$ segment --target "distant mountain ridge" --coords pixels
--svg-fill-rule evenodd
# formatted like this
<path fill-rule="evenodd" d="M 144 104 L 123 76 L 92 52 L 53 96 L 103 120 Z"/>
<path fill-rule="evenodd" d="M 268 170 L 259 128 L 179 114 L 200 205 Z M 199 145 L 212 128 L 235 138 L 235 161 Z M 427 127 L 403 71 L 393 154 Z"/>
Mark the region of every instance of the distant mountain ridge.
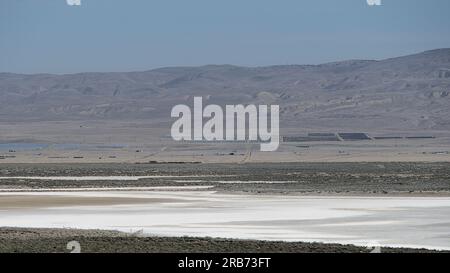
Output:
<path fill-rule="evenodd" d="M 359 129 L 376 128 L 383 130 L 450 130 L 450 49 L 437 49 L 416 54 L 377 61 L 367 60 L 353 60 L 315 65 L 285 65 L 262 67 L 241 67 L 229 65 L 210 65 L 198 67 L 169 67 L 140 72 L 85 73 L 61 75 L 43 74 L 27 75 L 7 73 L 0 73 L 0 121 L 113 119 L 118 120 L 143 119 L 169 119 L 172 106 L 181 103 L 192 104 L 192 96 L 203 96 L 206 103 L 226 104 L 275 103 L 280 105 L 282 123 L 291 126 L 307 126 L 314 128 L 342 127 Z"/>

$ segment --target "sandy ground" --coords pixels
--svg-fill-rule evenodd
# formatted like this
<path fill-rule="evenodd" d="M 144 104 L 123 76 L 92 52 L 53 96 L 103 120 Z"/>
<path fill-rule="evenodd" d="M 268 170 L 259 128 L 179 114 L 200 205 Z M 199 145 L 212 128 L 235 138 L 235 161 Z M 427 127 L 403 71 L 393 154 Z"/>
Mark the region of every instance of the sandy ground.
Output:
<path fill-rule="evenodd" d="M 54 207 L 78 206 L 81 204 L 84 206 L 101 206 L 128 204 L 150 204 L 153 202 L 162 203 L 160 202 L 167 203 L 174 202 L 175 200 L 164 198 L 137 198 L 115 197 L 98 197 L 68 196 L 50 196 L 10 195 L 1 195 L 0 202 L 0 207 L 2 210 L 23 209 L 49 208 Z"/>
<path fill-rule="evenodd" d="M 432 135 L 437 137 L 433 139 L 394 139 L 354 141 L 286 142 L 280 143 L 279 149 L 274 152 L 260 152 L 260 144 L 238 143 L 203 142 L 175 142 L 167 134 L 155 136 L 155 132 L 147 128 L 146 132 L 141 134 L 135 133 L 139 138 L 126 135 L 126 129 L 113 133 L 106 131 L 98 135 L 79 136 L 76 132 L 76 127 L 72 128 L 74 135 L 53 136 L 57 133 L 58 126 L 54 125 L 53 131 L 48 131 L 49 137 L 45 132 L 34 127 L 30 127 L 31 132 L 22 132 L 21 137 L 23 142 L 40 143 L 44 145 L 33 148 L 21 149 L 6 149 L 0 150 L 0 163 L 137 163 L 144 163 L 152 161 L 165 162 L 237 163 L 304 162 L 450 162 L 450 137 L 447 132 L 432 132 L 416 133 L 412 135 Z M 13 126 L 13 136 L 3 135 L 0 139 L 0 143 L 8 143 L 13 140 L 17 141 L 17 130 L 24 130 Z M 35 130 L 37 134 L 43 137 L 40 139 L 33 139 Z M 114 139 L 105 140 L 105 136 L 114 135 Z M 7 128 L 1 132 L 8 132 Z M 162 130 L 157 128 L 156 132 Z"/>

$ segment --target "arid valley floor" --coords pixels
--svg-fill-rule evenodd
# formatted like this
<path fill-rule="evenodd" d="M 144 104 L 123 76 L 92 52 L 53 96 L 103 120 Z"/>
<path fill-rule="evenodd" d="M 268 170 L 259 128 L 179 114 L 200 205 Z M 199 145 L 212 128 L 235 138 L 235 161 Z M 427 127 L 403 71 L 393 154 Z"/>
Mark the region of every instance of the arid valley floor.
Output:
<path fill-rule="evenodd" d="M 447 162 L 419 163 L 372 162 L 368 163 L 306 163 L 182 164 L 126 164 L 1 164 L 0 173 L 0 252 L 70 252 L 65 247 L 69 241 L 77 240 L 84 252 L 350 252 L 369 252 L 378 245 L 385 252 L 420 252 L 434 250 L 450 250 L 450 169 Z"/>

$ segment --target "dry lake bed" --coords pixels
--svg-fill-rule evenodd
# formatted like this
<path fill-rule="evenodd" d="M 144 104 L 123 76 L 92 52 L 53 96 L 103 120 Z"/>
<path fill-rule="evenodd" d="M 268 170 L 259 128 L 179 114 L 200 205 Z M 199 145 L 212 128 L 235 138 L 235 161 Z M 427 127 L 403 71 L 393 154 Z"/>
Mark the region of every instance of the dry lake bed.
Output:
<path fill-rule="evenodd" d="M 52 238 L 51 234 L 63 233 L 86 238 L 92 235 L 88 230 L 102 230 L 102 241 L 98 243 L 104 246 L 107 237 L 110 246 L 103 251 L 177 251 L 175 246 L 194 238 L 195 251 L 218 251 L 210 245 L 229 245 L 239 239 L 251 245 L 244 250 L 251 252 L 263 249 L 267 251 L 331 252 L 346 251 L 360 252 L 371 246 L 417 249 L 450 250 L 450 171 L 447 163 L 303 163 L 267 164 L 3 164 L 0 169 L 0 245 L 0 251 L 40 251 L 36 246 Z M 54 230 L 45 236 L 27 237 L 35 228 Z M 116 246 L 123 240 L 134 240 L 139 249 Z M 313 242 L 335 247 L 315 248 Z M 172 248 L 160 243 L 165 238 L 166 243 L 171 241 Z M 348 245 L 361 246 L 348 249 Z M 102 251 L 93 247 L 90 251 Z M 41 251 L 52 251 L 43 247 Z"/>

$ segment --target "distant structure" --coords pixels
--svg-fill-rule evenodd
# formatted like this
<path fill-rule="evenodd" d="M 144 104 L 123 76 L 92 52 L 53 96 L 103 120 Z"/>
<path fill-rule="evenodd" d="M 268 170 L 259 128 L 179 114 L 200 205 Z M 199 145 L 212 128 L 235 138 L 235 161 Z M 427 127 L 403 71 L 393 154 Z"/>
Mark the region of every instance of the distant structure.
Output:
<path fill-rule="evenodd" d="M 310 133 L 306 136 L 284 136 L 283 139 L 284 142 L 299 142 L 318 141 L 340 141 L 340 139 L 333 133 Z"/>
<path fill-rule="evenodd" d="M 365 133 L 338 133 L 338 135 L 342 140 L 347 141 L 364 140 L 370 140 L 371 138 Z"/>
<path fill-rule="evenodd" d="M 301 142 L 322 141 L 347 141 L 368 140 L 372 140 L 372 138 L 366 133 L 314 133 L 310 133 L 306 136 L 284 136 L 283 139 L 284 142 Z"/>
<path fill-rule="evenodd" d="M 300 136 L 283 136 L 283 142 L 303 142 L 340 141 L 353 141 L 376 140 L 403 140 L 426 139 L 433 139 L 437 137 L 430 135 L 423 135 L 401 136 L 372 136 L 366 133 L 355 132 L 357 133 L 310 133 L 306 135 Z M 305 146 L 301 146 L 301 148 L 308 148 Z"/>

